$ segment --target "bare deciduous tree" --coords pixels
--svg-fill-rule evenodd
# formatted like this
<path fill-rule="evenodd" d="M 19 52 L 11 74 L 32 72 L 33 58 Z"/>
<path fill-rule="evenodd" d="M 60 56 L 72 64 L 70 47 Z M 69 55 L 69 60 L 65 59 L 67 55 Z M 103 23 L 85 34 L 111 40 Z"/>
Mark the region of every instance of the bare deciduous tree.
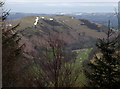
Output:
<path fill-rule="evenodd" d="M 70 50 L 65 48 L 65 42 L 63 40 L 62 41 L 58 35 L 49 35 L 47 41 L 43 50 L 40 50 L 39 56 L 35 56 L 34 60 L 34 64 L 31 66 L 31 70 L 30 73 L 32 77 L 32 80 L 30 81 L 34 81 L 33 86 L 40 87 L 56 87 L 54 88 L 63 87 L 78 87 L 79 85 L 77 83 L 78 78 L 81 71 L 80 68 L 76 67 L 75 63 L 76 58 L 76 54 L 74 53 Z"/>

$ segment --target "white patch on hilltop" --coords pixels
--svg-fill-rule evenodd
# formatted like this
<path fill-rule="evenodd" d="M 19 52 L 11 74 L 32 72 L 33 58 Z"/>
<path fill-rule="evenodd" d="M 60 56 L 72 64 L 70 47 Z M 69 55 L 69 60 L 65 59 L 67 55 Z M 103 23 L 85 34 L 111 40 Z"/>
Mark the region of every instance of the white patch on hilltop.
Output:
<path fill-rule="evenodd" d="M 9 24 L 10 28 L 12 25 L 13 24 Z"/>
<path fill-rule="evenodd" d="M 8 24 L 5 26 L 11 27 L 12 25 L 13 24 Z"/>
<path fill-rule="evenodd" d="M 40 17 L 36 17 L 34 25 L 36 26 L 38 24 L 39 18 Z"/>
<path fill-rule="evenodd" d="M 51 21 L 53 21 L 53 18 L 48 19 Z"/>
<path fill-rule="evenodd" d="M 41 19 L 44 19 L 46 17 L 41 17 Z"/>

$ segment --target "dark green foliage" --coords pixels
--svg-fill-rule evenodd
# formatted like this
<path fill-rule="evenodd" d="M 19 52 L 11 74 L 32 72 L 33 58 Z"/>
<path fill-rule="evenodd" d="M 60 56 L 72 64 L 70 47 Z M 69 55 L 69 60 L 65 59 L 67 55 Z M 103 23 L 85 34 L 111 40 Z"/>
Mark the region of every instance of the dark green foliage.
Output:
<path fill-rule="evenodd" d="M 2 31 L 2 83 L 3 87 L 11 87 L 15 86 L 17 79 L 17 68 L 15 66 L 18 64 L 16 63 L 19 58 L 20 58 L 20 54 L 22 53 L 23 47 L 25 45 L 20 46 L 19 43 L 21 39 L 18 35 L 17 30 L 16 32 L 16 28 L 20 25 L 19 24 L 15 26 L 9 27 L 11 26 L 5 26 L 7 25 L 6 20 L 7 16 L 9 15 L 9 11 L 7 12 L 3 11 L 2 14 L 1 19 L 2 23 L 1 21 L 1 27 L 0 27 Z M 0 7 L 1 5 L 0 10 L 4 4 L 5 3 L 0 3 L 1 4 Z"/>
<path fill-rule="evenodd" d="M 112 31 L 109 27 L 109 30 L 107 34 L 107 39 L 99 39 L 96 45 L 99 50 L 95 55 L 94 53 L 93 60 L 92 58 L 88 64 L 89 68 L 90 68 L 89 70 L 85 70 L 86 77 L 88 78 L 88 83 L 87 87 L 91 87 L 94 88 L 99 87 L 101 89 L 119 89 L 120 87 L 120 50 L 118 49 L 118 45 L 119 47 L 117 40 L 118 42 L 118 37 L 112 38 L 114 37 L 110 37 L 112 36 Z M 100 53 L 100 55 L 96 55 L 99 53 Z"/>

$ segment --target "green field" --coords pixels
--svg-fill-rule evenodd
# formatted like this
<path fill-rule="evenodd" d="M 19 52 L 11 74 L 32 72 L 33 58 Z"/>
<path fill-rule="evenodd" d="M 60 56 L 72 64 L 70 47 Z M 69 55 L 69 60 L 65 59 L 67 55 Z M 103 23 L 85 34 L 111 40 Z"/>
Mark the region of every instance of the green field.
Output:
<path fill-rule="evenodd" d="M 76 63 L 80 65 L 83 61 L 88 59 L 88 56 L 92 49 L 82 49 L 78 50 L 75 50 L 73 51 L 77 53 L 76 62 Z"/>
<path fill-rule="evenodd" d="M 75 63 L 76 67 L 80 68 L 80 70 L 83 70 L 82 63 L 83 61 L 88 59 L 88 56 L 92 49 L 82 49 L 78 50 L 75 50 L 73 51 L 77 53 L 76 65 Z M 81 86 L 82 86 L 86 83 L 86 79 L 84 74 L 83 71 L 81 71 L 78 81 L 80 85 Z"/>

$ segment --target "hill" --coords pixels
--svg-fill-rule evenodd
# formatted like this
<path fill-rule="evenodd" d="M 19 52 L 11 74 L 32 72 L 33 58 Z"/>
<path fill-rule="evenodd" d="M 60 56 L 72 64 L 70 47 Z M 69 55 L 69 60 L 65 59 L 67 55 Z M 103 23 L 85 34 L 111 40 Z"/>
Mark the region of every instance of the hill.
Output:
<path fill-rule="evenodd" d="M 56 35 L 60 37 L 60 39 L 64 40 L 67 44 L 66 48 L 67 47 L 68 47 L 74 50 L 76 49 L 89 48 L 93 47 L 95 42 L 97 38 L 104 38 L 105 36 L 105 32 L 107 29 L 104 25 L 96 23 L 91 22 L 87 20 L 74 18 L 74 17 L 62 15 L 59 15 L 55 16 L 51 16 L 53 17 L 48 16 L 44 16 L 44 18 L 43 20 L 42 18 L 43 16 L 39 16 L 39 21 L 35 29 L 34 22 L 35 22 L 36 16 L 29 16 L 20 18 L 10 21 L 11 22 L 14 24 L 16 24 L 20 23 L 20 25 L 18 29 L 23 38 L 22 42 L 26 44 L 27 45 L 26 50 L 28 52 L 36 51 L 36 52 L 40 49 L 40 45 L 44 44 L 45 43 L 47 38 L 49 38 L 49 34 Z M 54 20 L 49 20 L 52 19 Z"/>
<path fill-rule="evenodd" d="M 118 27 L 117 17 L 115 13 L 77 13 L 75 14 L 76 13 L 72 14 L 69 16 L 73 16 L 77 18 L 82 18 L 96 23 L 105 24 L 103 25 L 108 26 L 108 22 L 110 19 L 111 23 L 111 27 L 116 28 Z"/>
<path fill-rule="evenodd" d="M 96 41 L 97 38 L 103 38 L 105 37 L 105 33 L 107 29 L 104 25 L 96 23 L 94 23 L 84 19 L 78 19 L 70 16 L 58 15 L 56 16 L 51 17 L 49 16 L 44 16 L 44 19 L 43 16 L 39 16 L 40 19 L 39 20 L 37 26 L 34 26 L 34 21 L 35 23 L 36 16 L 30 16 L 24 17 L 10 21 L 10 23 L 15 25 L 16 24 L 20 23 L 20 25 L 18 29 L 19 34 L 21 34 L 22 38 L 21 42 L 22 44 L 25 43 L 26 45 L 25 50 L 24 57 L 28 64 L 28 65 L 33 64 L 35 58 L 39 58 L 39 56 L 43 50 L 42 50 L 46 44 L 46 43 L 51 36 L 53 39 L 57 37 L 62 40 L 65 41 L 65 48 L 72 49 L 72 51 L 76 53 L 76 59 L 77 59 L 75 63 L 76 68 L 79 67 L 80 69 L 81 70 L 83 69 L 82 64 L 83 61 L 88 59 L 89 53 L 91 52 L 91 48 L 95 46 L 94 45 Z M 86 82 L 86 79 L 84 73 L 83 75 L 83 71 L 81 71 L 80 74 L 80 75 L 78 78 L 79 85 L 82 87 Z M 68 53 L 70 56 L 71 58 L 71 55 L 68 49 Z M 33 67 L 34 67 L 34 65 L 30 66 Z M 50 55 L 49 53 L 48 55 Z M 40 59 L 36 59 L 38 60 Z M 8 22 L 9 24 L 9 21 Z M 22 66 L 23 68 L 23 65 Z"/>
<path fill-rule="evenodd" d="M 10 13 L 10 14 L 7 19 L 10 20 L 16 19 L 29 16 L 50 16 L 61 15 L 59 14 L 63 15 L 62 14 L 70 16 L 73 16 L 79 19 L 81 18 L 84 19 L 97 23 L 104 24 L 106 26 L 108 26 L 108 21 L 111 20 L 112 22 L 111 23 L 111 27 L 116 28 L 118 27 L 117 19 L 117 15 L 116 17 L 115 13 L 103 13 L 105 12 L 97 13 L 98 12 L 94 13 L 86 13 L 82 12 L 70 13 L 66 13 L 66 14 L 62 12 L 60 13 L 48 14 L 44 14 L 30 13 L 12 13 L 14 12 Z"/>

